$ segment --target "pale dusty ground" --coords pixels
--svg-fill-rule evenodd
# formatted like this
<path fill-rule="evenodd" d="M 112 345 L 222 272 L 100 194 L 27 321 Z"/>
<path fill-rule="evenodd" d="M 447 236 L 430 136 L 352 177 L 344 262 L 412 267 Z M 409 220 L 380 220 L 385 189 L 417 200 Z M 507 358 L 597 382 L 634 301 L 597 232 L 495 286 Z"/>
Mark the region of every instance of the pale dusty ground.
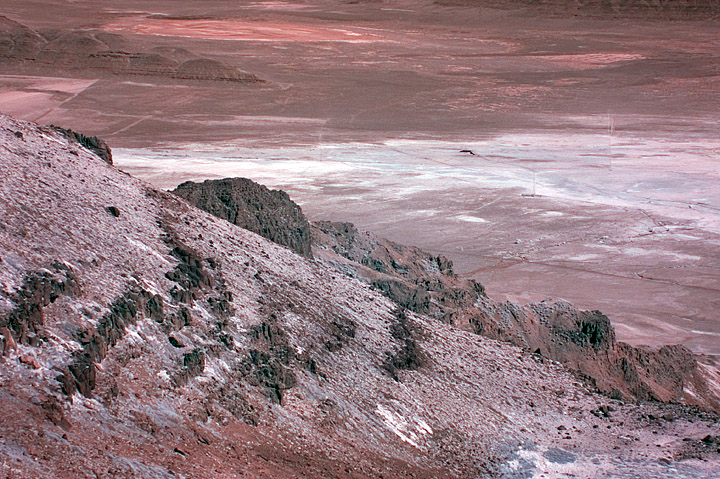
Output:
<path fill-rule="evenodd" d="M 184 179 L 240 175 L 289 191 L 312 219 L 348 220 L 385 236 L 450 256 L 461 271 L 483 281 L 492 296 L 527 302 L 553 296 L 610 314 L 621 337 L 638 345 L 682 342 L 698 352 L 720 354 L 720 291 L 719 148 L 720 75 L 717 69 L 720 39 L 718 23 L 538 17 L 532 13 L 444 7 L 422 0 L 349 4 L 327 1 L 225 3 L 157 2 L 125 2 L 121 8 L 98 0 L 67 16 L 67 4 L 38 5 L 9 0 L 2 14 L 38 30 L 88 28 L 122 34 L 127 51 L 156 52 L 183 47 L 196 56 L 216 59 L 267 80 L 261 85 L 168 81 L 149 76 L 129 76 L 28 65 L 4 67 L 0 79 L 0 111 L 44 123 L 55 123 L 105 137 L 114 146 L 118 166 L 168 189 Z M 459 149 L 471 149 L 478 155 L 460 154 Z"/>

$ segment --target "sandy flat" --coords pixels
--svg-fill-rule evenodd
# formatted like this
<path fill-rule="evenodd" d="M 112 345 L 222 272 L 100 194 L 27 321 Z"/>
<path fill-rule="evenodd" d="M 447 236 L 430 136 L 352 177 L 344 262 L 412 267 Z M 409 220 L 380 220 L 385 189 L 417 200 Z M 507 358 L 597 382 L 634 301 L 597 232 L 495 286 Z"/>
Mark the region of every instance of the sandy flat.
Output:
<path fill-rule="evenodd" d="M 26 76 L 8 75 L 0 75 L 0 101 L 3 113 L 25 118 L 31 118 L 35 121 L 41 119 L 44 114 L 50 111 L 69 99 L 80 93 L 95 82 L 95 80 Z"/>

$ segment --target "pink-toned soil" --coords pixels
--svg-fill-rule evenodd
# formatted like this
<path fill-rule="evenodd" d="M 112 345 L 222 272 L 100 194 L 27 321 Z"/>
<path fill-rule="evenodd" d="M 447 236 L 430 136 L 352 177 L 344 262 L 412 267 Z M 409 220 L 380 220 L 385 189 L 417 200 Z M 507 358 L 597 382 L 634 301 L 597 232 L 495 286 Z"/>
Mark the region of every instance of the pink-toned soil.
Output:
<path fill-rule="evenodd" d="M 382 37 L 357 29 L 326 28 L 308 25 L 298 25 L 290 23 L 270 22 L 246 22 L 227 20 L 142 20 L 142 24 L 132 20 L 107 25 L 103 28 L 109 31 L 134 33 L 144 35 L 157 35 L 219 40 L 257 41 L 298 42 L 321 42 L 336 41 L 357 43 L 361 42 L 382 41 Z"/>

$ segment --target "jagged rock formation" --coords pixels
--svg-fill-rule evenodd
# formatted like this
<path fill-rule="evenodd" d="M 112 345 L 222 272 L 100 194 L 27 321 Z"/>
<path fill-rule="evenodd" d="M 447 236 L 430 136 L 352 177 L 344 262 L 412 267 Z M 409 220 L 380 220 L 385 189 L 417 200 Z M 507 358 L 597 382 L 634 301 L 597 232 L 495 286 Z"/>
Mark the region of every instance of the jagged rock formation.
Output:
<path fill-rule="evenodd" d="M 562 367 L 507 345 L 400 308 L 364 283 L 342 275 L 126 175 L 88 151 L 80 149 L 54 129 L 0 117 L 0 218 L 0 350 L 0 473 L 12 478 L 142 477 L 395 478 L 527 477 L 570 473 L 589 477 L 618 476 L 684 479 L 714 477 L 720 458 L 715 449 L 720 430 L 717 416 L 681 406 L 627 403 L 596 395 Z"/>
<path fill-rule="evenodd" d="M 717 368 L 709 378 L 691 351 L 680 345 L 666 346 L 658 350 L 634 347 L 616 340 L 614 331 L 609 319 L 599 311 L 581 311 L 564 301 L 534 303 L 524 306 L 509 302 L 501 303 L 487 297 L 482 286 L 474 281 L 458 278 L 453 274 L 451 262 L 442 257 L 435 257 L 423 251 L 379 238 L 371 233 L 358 231 L 352 224 L 319 222 L 314 224 L 315 255 L 340 272 L 367 282 L 402 307 L 493 339 L 509 342 L 541 357 L 562 363 L 603 393 L 615 398 L 684 402 L 720 411 L 720 392 L 713 389 L 713 381 L 717 381 Z"/>
<path fill-rule="evenodd" d="M 345 258 L 379 272 L 392 274 L 410 278 L 432 275 L 440 275 L 448 277 L 454 277 L 452 261 L 442 255 L 434 256 L 424 252 L 415 247 L 396 244 L 380 238 L 368 232 L 360 231 L 351 223 L 341 222 L 318 221 L 313 223 L 313 241 L 320 249 L 328 249 Z"/>
<path fill-rule="evenodd" d="M 458 277 L 454 274 L 452 261 L 442 255 L 434 256 L 415 247 L 402 245 L 383 239 L 371 233 L 359 230 L 351 223 L 319 221 L 313 223 L 313 243 L 316 247 L 316 254 L 344 274 L 363 280 L 392 299 L 402 307 L 434 318 L 449 324 L 461 321 L 458 316 L 463 313 L 461 309 L 472 306 L 478 298 L 484 296 L 484 288 L 478 282 Z"/>
<path fill-rule="evenodd" d="M 234 82 L 240 84 L 262 83 L 261 79 L 256 76 L 214 59 L 200 58 L 187 51 L 180 55 L 167 56 L 158 52 L 146 52 L 128 51 L 129 47 L 122 36 L 98 30 L 80 30 L 46 33 L 42 34 L 0 15 L 0 60 L 9 65 L 20 68 L 41 68 L 52 65 L 55 70 L 71 70 L 86 69 L 111 73 L 115 75 L 138 75 L 187 80 Z"/>
<path fill-rule="evenodd" d="M 311 228 L 300 207 L 290 199 L 285 192 L 278 190 L 271 190 L 248 179 L 242 178 L 229 178 L 218 180 L 207 180 L 202 183 L 186 182 L 178 186 L 173 193 L 183 198 L 193 205 L 233 224 L 257 233 L 278 244 L 285 246 L 306 257 L 312 258 L 311 239 Z"/>
<path fill-rule="evenodd" d="M 80 133 L 60 127 L 55 126 L 54 128 L 65 137 L 88 149 L 97 155 L 107 163 L 111 165 L 113 164 L 112 157 L 112 151 L 106 141 L 94 136 L 88 137 Z"/>

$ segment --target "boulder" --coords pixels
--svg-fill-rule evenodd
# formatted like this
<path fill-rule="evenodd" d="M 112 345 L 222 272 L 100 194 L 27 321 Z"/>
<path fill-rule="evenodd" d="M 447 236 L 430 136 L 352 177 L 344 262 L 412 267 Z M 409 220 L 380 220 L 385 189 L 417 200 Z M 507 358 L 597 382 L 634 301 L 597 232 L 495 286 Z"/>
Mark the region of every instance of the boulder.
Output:
<path fill-rule="evenodd" d="M 276 243 L 287 247 L 308 258 L 312 257 L 311 243 L 312 241 L 311 228 L 300 207 L 290 199 L 286 192 L 278 190 L 270 190 L 264 186 L 245 178 L 227 178 L 218 180 L 207 180 L 202 183 L 186 182 L 178 186 L 173 192 L 195 206 L 245 229 L 252 231 Z"/>

